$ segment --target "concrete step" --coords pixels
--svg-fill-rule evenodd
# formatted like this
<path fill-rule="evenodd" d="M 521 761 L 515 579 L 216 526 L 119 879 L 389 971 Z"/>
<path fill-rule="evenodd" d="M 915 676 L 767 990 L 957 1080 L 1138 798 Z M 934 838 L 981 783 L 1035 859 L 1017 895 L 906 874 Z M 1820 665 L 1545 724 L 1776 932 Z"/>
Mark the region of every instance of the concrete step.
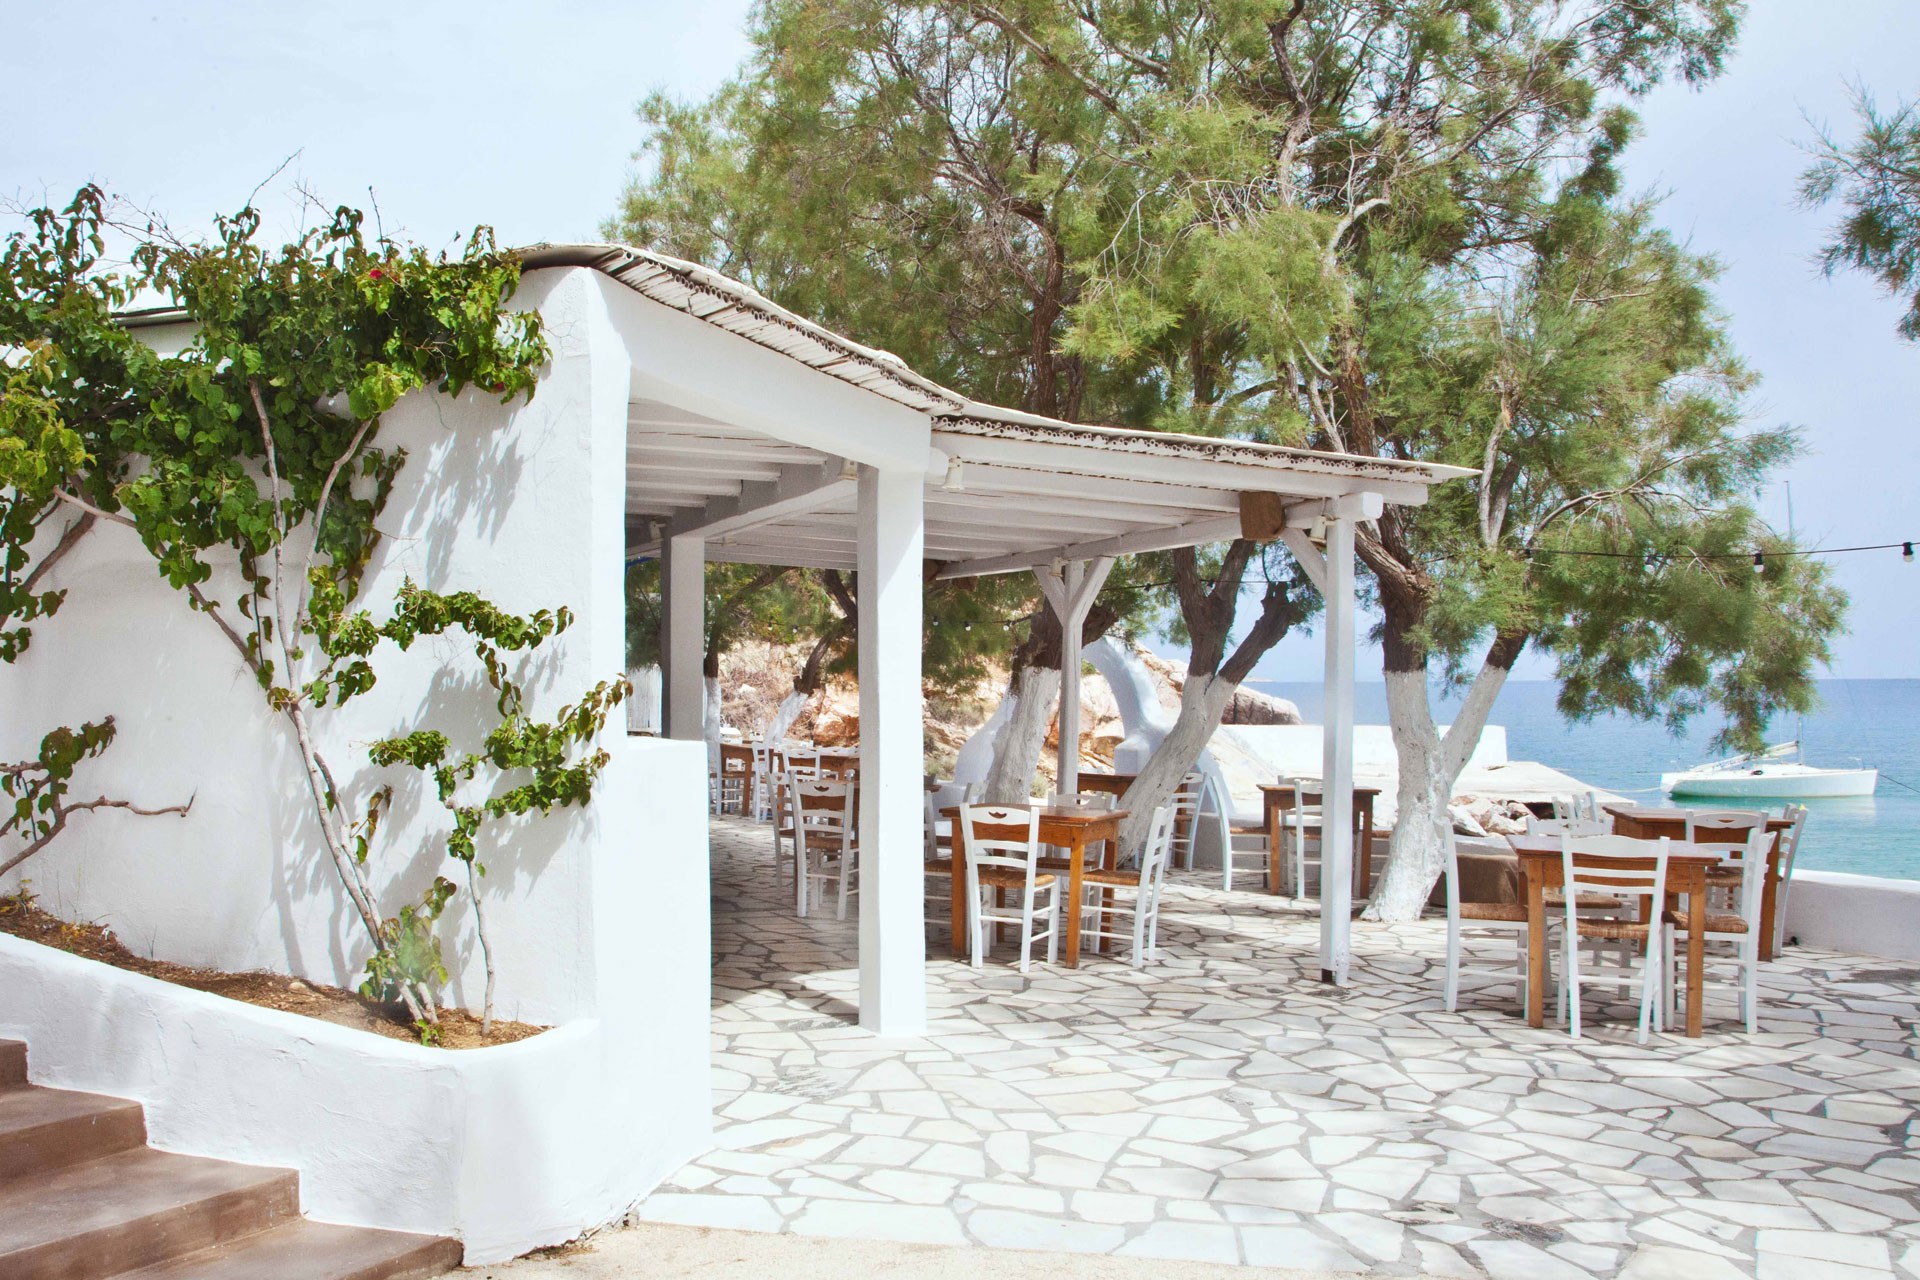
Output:
<path fill-rule="evenodd" d="M 26 1063 L 27 1059 L 27 1047 L 24 1042 L 0 1039 L 0 1087 L 27 1083 Z"/>
<path fill-rule="evenodd" d="M 296 1220 L 299 1213 L 297 1175 L 289 1170 L 253 1167 L 138 1148 L 71 1165 L 46 1177 L 14 1180 L 0 1185 L 0 1280 L 96 1280 L 157 1263 Z"/>
<path fill-rule="evenodd" d="M 119 1151 L 145 1146 L 144 1109 L 136 1102 L 93 1094 L 28 1086 L 0 1087 L 0 1185 L 12 1179 L 44 1176 L 65 1167 Z"/>
<path fill-rule="evenodd" d="M 462 1245 L 450 1239 L 297 1220 L 286 1225 L 122 1275 L 115 1280 L 319 1280 L 424 1280 L 460 1266 Z"/>

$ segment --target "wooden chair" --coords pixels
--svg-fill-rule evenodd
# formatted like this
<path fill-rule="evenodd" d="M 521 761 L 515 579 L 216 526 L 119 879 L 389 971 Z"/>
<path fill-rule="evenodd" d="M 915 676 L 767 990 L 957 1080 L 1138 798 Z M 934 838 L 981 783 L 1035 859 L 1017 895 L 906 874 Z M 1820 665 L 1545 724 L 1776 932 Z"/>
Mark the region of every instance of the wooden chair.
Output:
<path fill-rule="evenodd" d="M 795 778 L 791 788 L 799 873 L 796 878 L 796 913 L 803 918 L 809 914 L 810 886 L 816 881 L 837 886 L 837 918 L 846 919 L 849 897 L 857 892 L 858 847 L 856 837 L 857 794 L 854 783 L 821 779 L 803 780 Z"/>
<path fill-rule="evenodd" d="M 1590 790 L 1583 793 L 1576 793 L 1562 797 L 1556 797 L 1551 801 L 1554 819 L 1577 819 L 1597 821 L 1604 821 L 1596 792 Z"/>
<path fill-rule="evenodd" d="M 1183 870 L 1191 870 L 1194 862 L 1197 829 L 1206 792 L 1207 777 L 1198 770 L 1185 774 L 1170 801 L 1173 814 L 1173 825 L 1171 838 L 1172 858 Z"/>
<path fill-rule="evenodd" d="M 1309 831 L 1314 832 L 1317 841 L 1322 833 L 1324 806 L 1319 779 L 1280 776 L 1277 785 L 1293 787 L 1293 804 L 1279 814 L 1280 855 L 1285 886 L 1295 898 L 1307 897 L 1306 883 L 1309 861 L 1306 848 L 1306 838 Z M 1317 854 L 1312 861 L 1317 870 L 1320 866 L 1320 859 Z"/>
<path fill-rule="evenodd" d="M 1462 902 L 1457 837 L 1450 829 L 1445 838 L 1446 921 L 1447 929 L 1443 982 L 1444 1009 L 1454 1012 L 1463 980 L 1482 985 L 1514 984 L 1524 1005 L 1528 980 L 1528 913 L 1524 903 Z M 1511 940 L 1515 949 L 1512 964 L 1467 964 L 1466 956 L 1467 932 L 1470 928 L 1491 938 Z"/>
<path fill-rule="evenodd" d="M 1730 944 L 1730 951 L 1717 954 L 1710 951 L 1703 956 L 1703 970 L 1710 971 L 1717 965 L 1734 967 L 1739 975 L 1735 983 L 1710 983 L 1705 972 L 1698 976 L 1703 985 L 1739 986 L 1739 1006 L 1749 1035 L 1757 1032 L 1757 974 L 1760 962 L 1761 927 L 1767 852 L 1772 839 L 1763 821 L 1747 829 L 1746 840 L 1737 843 L 1695 842 L 1696 849 L 1718 853 L 1723 859 L 1720 870 L 1732 870 L 1739 876 L 1734 886 L 1736 909 L 1728 913 L 1709 909 L 1704 936 L 1709 947 Z M 1664 962 L 1668 990 L 1673 990 L 1676 962 L 1675 930 L 1687 927 L 1687 917 L 1679 911 L 1663 911 L 1666 934 Z M 1709 881 L 1709 900 L 1716 892 Z"/>
<path fill-rule="evenodd" d="M 1644 1044 L 1652 1031 L 1664 1025 L 1662 999 L 1666 922 L 1665 910 L 1654 910 L 1647 921 L 1581 917 L 1577 904 L 1584 893 L 1631 900 L 1647 896 L 1657 905 L 1665 902 L 1669 840 L 1645 841 L 1612 835 L 1581 838 L 1561 836 L 1564 897 L 1563 901 L 1562 968 L 1559 1003 L 1572 1037 L 1580 1038 L 1582 987 L 1588 981 L 1624 989 L 1637 986 L 1641 992 L 1638 1041 Z M 1592 978 L 1582 977 L 1579 943 L 1584 940 L 1628 941 L 1639 945 L 1627 949 L 1624 961 L 1610 972 L 1597 966 Z"/>
<path fill-rule="evenodd" d="M 1083 791 L 1074 793 L 1050 793 L 1046 799 L 1046 807 L 1091 812 L 1111 811 L 1115 806 L 1116 798 L 1112 793 Z M 1041 856 L 1039 864 L 1042 870 L 1059 872 L 1071 870 L 1071 859 L 1062 855 L 1065 850 L 1055 850 Z M 1087 866 L 1098 866 L 1101 861 L 1101 845 L 1097 843 L 1087 845 L 1084 851 Z"/>
<path fill-rule="evenodd" d="M 1529 835 L 1553 835 L 1583 839 L 1611 834 L 1611 821 L 1589 817 L 1576 817 L 1541 819 L 1530 814 L 1526 820 Z M 1576 907 L 1580 915 L 1592 918 L 1626 918 L 1637 910 L 1636 904 L 1615 895 L 1589 893 L 1581 895 Z M 1586 939 L 1590 949 L 1596 953 L 1611 948 L 1619 952 L 1623 964 L 1636 945 L 1627 939 Z M 1548 913 L 1563 911 L 1565 904 L 1564 890 L 1550 889 L 1542 896 Z"/>
<path fill-rule="evenodd" d="M 1129 941 L 1131 965 L 1137 969 L 1156 956 L 1159 904 L 1167 868 L 1171 860 L 1175 811 L 1171 805 L 1155 809 L 1138 865 L 1129 869 L 1091 869 L 1084 874 L 1090 893 L 1082 906 L 1083 920 L 1081 932 L 1083 940 Z M 1124 917 L 1124 926 L 1113 917 Z"/>
<path fill-rule="evenodd" d="M 1039 815 L 1036 809 L 962 805 L 960 811 L 967 865 L 965 871 L 969 902 L 970 964 L 980 968 L 992 937 L 989 926 L 1003 923 L 1019 925 L 1019 972 L 1028 973 L 1033 943 L 1045 940 L 1049 964 L 1056 960 L 1061 906 L 1057 876 L 1040 870 Z M 1010 908 L 999 904 L 1005 893 L 1015 894 L 1018 902 Z"/>
<path fill-rule="evenodd" d="M 710 802 L 711 813 L 718 815 L 731 811 L 738 813 L 744 809 L 745 785 L 746 774 L 739 761 L 727 758 L 722 752 L 719 743 L 710 741 L 708 745 Z"/>
<path fill-rule="evenodd" d="M 1798 847 L 1808 814 L 1808 806 L 1788 804 L 1782 813 L 1792 824 L 1789 830 L 1779 835 L 1782 845 L 1777 867 L 1778 881 L 1775 905 L 1775 936 L 1773 942 L 1773 953 L 1777 956 L 1786 943 L 1787 904 Z"/>
<path fill-rule="evenodd" d="M 929 788 L 925 795 L 924 895 L 926 924 L 950 927 L 952 870 L 952 823 L 939 816 L 935 789 Z M 984 783 L 968 783 L 962 793 L 962 804 L 975 803 L 984 789 Z M 941 904 L 936 910 L 935 901 Z"/>
<path fill-rule="evenodd" d="M 1743 870 L 1741 858 L 1748 834 L 1755 830 L 1766 831 L 1766 814 L 1759 810 L 1686 810 L 1686 840 L 1722 854 L 1723 862 L 1706 873 L 1710 907 L 1726 912 L 1735 911 Z"/>
<path fill-rule="evenodd" d="M 793 798 L 793 787 L 797 781 L 811 781 L 819 778 L 817 757 L 793 756 L 782 753 L 787 767 L 774 775 L 769 804 L 775 862 L 780 862 L 784 857 L 792 859 L 793 874 L 797 877 L 799 864 Z"/>

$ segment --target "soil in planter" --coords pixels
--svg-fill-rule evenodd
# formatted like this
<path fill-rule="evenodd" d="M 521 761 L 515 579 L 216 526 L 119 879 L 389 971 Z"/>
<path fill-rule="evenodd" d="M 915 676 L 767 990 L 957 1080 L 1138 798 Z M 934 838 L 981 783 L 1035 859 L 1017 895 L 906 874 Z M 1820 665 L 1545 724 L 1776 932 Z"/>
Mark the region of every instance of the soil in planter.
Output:
<path fill-rule="evenodd" d="M 0 931 L 137 973 L 263 1007 L 291 1012 L 401 1040 L 418 1041 L 418 1035 L 404 1017 L 362 999 L 352 991 L 262 971 L 234 973 L 195 968 L 137 956 L 126 948 L 106 926 L 65 922 L 38 907 L 25 890 L 13 896 L 0 896 Z M 456 1050 L 509 1043 L 537 1034 L 547 1028 L 531 1024 L 494 1020 L 491 1036 L 481 1036 L 481 1017 L 463 1010 L 443 1008 L 440 1015 L 440 1046 Z"/>

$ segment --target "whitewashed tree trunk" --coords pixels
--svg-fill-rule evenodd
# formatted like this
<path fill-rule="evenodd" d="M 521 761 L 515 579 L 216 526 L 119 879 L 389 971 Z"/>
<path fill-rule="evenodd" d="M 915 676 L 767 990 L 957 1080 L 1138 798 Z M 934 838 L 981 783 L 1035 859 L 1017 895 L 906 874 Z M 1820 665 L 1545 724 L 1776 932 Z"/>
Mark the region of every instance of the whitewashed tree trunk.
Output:
<path fill-rule="evenodd" d="M 1446 735 L 1441 737 L 1433 718 L 1425 669 L 1384 672 L 1389 716 L 1398 764 L 1397 814 L 1386 867 L 1361 918 L 1392 922 L 1418 919 L 1445 865 L 1444 840 L 1452 821 L 1448 808 L 1456 781 L 1473 752 L 1510 668 L 1489 662 L 1483 666 Z"/>
<path fill-rule="evenodd" d="M 704 737 L 711 746 L 720 743 L 723 724 L 722 699 L 719 677 L 715 676 L 704 677 L 705 704 L 704 711 Z"/>
<path fill-rule="evenodd" d="M 1060 669 L 1031 665 L 1020 672 L 1009 695 L 1015 700 L 1014 710 L 995 744 L 994 760 L 987 777 L 984 798 L 989 803 L 1007 804 L 1027 802 L 1032 796 L 1032 786 L 1061 685 Z"/>
<path fill-rule="evenodd" d="M 777 743 L 784 740 L 805 707 L 809 696 L 796 690 L 785 696 L 773 716 L 765 736 L 765 741 Z"/>
<path fill-rule="evenodd" d="M 1222 676 L 1189 674 L 1182 691 L 1180 710 L 1174 722 L 1128 790 L 1124 802 L 1129 814 L 1121 825 L 1120 850 L 1122 859 L 1132 859 L 1142 846 L 1150 828 L 1154 809 L 1169 802 L 1181 779 L 1193 769 L 1219 725 L 1222 716 L 1240 684 Z"/>

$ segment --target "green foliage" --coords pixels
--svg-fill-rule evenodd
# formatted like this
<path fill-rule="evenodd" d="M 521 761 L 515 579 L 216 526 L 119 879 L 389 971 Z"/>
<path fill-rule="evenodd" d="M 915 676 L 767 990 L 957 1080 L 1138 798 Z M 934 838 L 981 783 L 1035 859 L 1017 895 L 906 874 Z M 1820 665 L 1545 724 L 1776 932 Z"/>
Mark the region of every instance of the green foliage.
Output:
<path fill-rule="evenodd" d="M 1844 213 L 1823 249 L 1823 261 L 1828 274 L 1845 267 L 1863 271 L 1876 278 L 1889 293 L 1905 302 L 1908 309 L 1897 327 L 1904 337 L 1920 342 L 1920 101 L 1901 99 L 1891 111 L 1881 111 L 1864 88 L 1854 91 L 1858 135 L 1843 144 L 1823 130 L 1814 147 L 1815 161 L 1802 176 L 1801 193 L 1804 203 L 1818 207 L 1839 199 Z"/>
<path fill-rule="evenodd" d="M 353 699 L 376 682 L 369 654 L 382 638 L 404 647 L 456 625 L 470 633 L 509 718 L 520 713 L 498 655 L 534 646 L 569 623 L 565 610 L 517 617 L 470 593 L 440 596 L 407 586 L 384 624 L 353 607 L 404 452 L 378 443 L 382 416 L 411 391 L 478 392 L 506 403 L 531 395 L 549 353 L 537 313 L 509 310 L 520 267 L 481 227 L 455 256 L 364 235 L 362 214 L 344 206 L 284 247 L 261 245 L 259 214 L 250 208 L 218 221 L 211 241 L 185 243 L 149 225 L 120 271 L 102 265 L 109 197 L 88 186 L 63 211 L 35 210 L 29 230 L 8 237 L 0 286 L 0 570 L 0 657 L 13 658 L 29 640 L 28 624 L 59 606 L 60 592 L 36 591 L 37 577 L 97 520 L 130 526 L 152 555 L 160 575 L 215 621 L 294 732 L 329 855 L 376 949 L 369 981 L 431 1023 L 431 988 L 446 976 L 430 934 L 452 888 L 383 921 L 366 866 L 391 792 L 377 792 L 357 820 L 340 812 L 342 801 L 308 724 L 309 713 Z M 189 336 L 164 354 L 142 342 L 115 314 L 149 293 L 178 309 Z M 35 566 L 41 526 L 64 507 L 73 521 Z M 406 745 L 416 758 L 431 754 L 430 737 Z"/>
<path fill-rule="evenodd" d="M 100 755 L 113 741 L 116 731 L 112 716 L 99 721 L 83 723 L 77 730 L 61 726 L 44 735 L 33 761 L 0 766 L 0 790 L 12 803 L 0 825 L 0 836 L 23 838 L 30 846 L 42 842 L 56 830 L 63 817 L 64 802 L 76 767 L 83 761 Z"/>
<path fill-rule="evenodd" d="M 450 979 L 434 927 L 457 886 L 440 876 L 427 888 L 419 905 L 403 906 L 395 917 L 384 919 L 380 925 L 380 944 L 368 964 L 367 975 L 358 988 L 362 997 L 381 1003 L 397 1003 L 409 992 L 439 989 Z M 435 1044 L 440 1036 L 436 1025 L 428 1018 L 418 1018 L 414 1024 L 423 1044 Z"/>

